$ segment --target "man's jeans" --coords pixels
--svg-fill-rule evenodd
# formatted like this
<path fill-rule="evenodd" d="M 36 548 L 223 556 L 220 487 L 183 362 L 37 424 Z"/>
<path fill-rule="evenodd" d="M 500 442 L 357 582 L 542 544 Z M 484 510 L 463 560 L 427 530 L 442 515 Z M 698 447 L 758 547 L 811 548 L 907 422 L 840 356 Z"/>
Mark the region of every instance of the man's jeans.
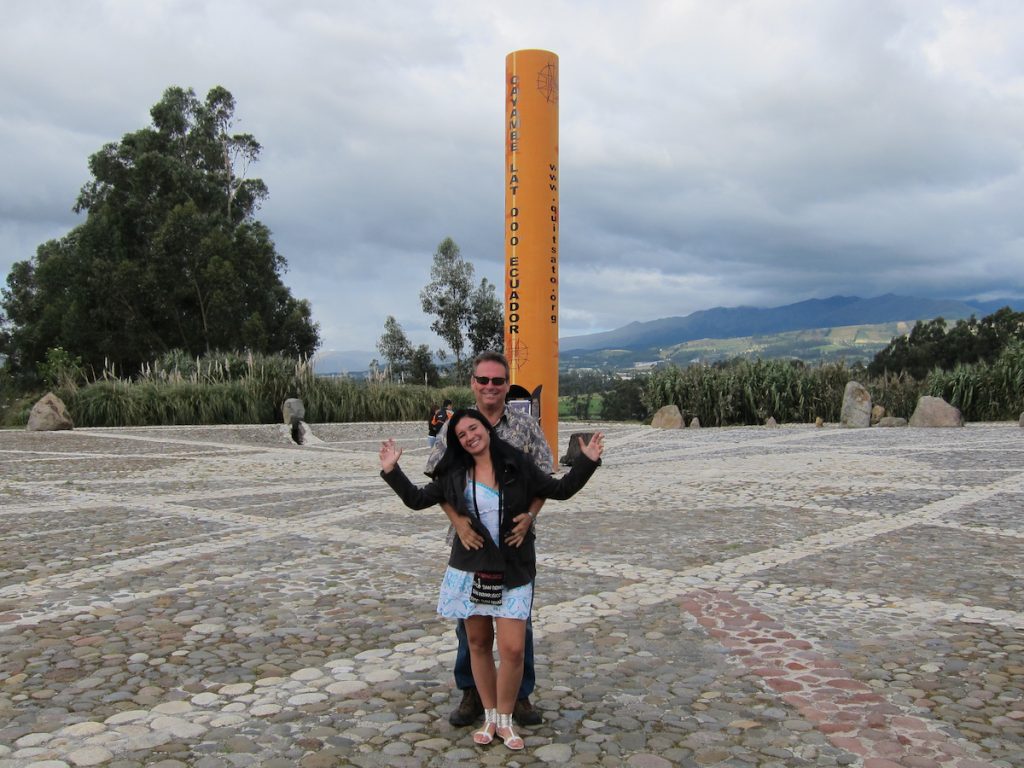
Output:
<path fill-rule="evenodd" d="M 458 640 L 458 648 L 454 670 L 454 674 L 457 687 L 462 690 L 476 687 L 472 673 L 468 641 L 464 621 L 460 619 L 457 622 L 456 632 Z M 532 626 L 532 616 L 527 621 L 525 636 L 523 676 L 517 699 L 528 698 L 533 692 L 536 680 Z"/>

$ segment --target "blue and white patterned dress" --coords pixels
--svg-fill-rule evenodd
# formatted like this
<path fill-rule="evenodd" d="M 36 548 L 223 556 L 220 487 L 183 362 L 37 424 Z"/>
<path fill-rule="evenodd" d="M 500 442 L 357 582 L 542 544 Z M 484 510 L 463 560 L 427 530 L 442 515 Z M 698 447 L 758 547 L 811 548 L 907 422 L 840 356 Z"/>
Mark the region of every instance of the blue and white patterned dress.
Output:
<path fill-rule="evenodd" d="M 474 574 L 448 566 L 442 581 L 437 611 L 440 616 L 451 619 L 464 619 L 470 616 L 479 615 L 527 620 L 530 615 L 533 596 L 533 584 L 529 583 L 512 589 L 503 588 L 501 605 L 478 604 L 471 601 L 470 597 Z M 466 497 L 468 508 L 474 509 L 474 487 L 476 491 L 476 504 L 481 520 L 493 542 L 499 542 L 499 491 L 468 479 L 466 487 Z"/>

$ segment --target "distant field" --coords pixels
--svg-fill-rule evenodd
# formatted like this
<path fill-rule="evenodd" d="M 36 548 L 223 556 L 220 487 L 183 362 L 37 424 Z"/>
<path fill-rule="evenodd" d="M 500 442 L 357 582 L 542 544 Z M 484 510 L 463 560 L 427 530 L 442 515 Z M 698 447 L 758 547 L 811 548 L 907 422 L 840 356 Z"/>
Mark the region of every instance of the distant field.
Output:
<path fill-rule="evenodd" d="M 845 360 L 852 363 L 857 361 L 868 362 L 895 337 L 909 332 L 914 324 L 907 322 L 894 322 L 880 324 L 847 326 L 722 339 L 700 339 L 658 349 L 642 350 L 601 350 L 577 353 L 562 358 L 562 367 L 604 367 L 627 368 L 637 364 L 670 361 L 682 366 L 697 362 L 713 362 L 741 357 L 769 359 L 778 358 L 794 358 L 810 362 Z"/>
<path fill-rule="evenodd" d="M 705 339 L 688 342 L 661 350 L 661 359 L 682 363 L 700 360 L 706 362 L 737 357 L 781 358 L 788 357 L 801 359 L 809 362 L 842 358 L 852 362 L 858 360 L 869 361 L 896 336 L 909 332 L 913 324 L 903 322 L 784 332 L 777 334 L 726 339 Z"/>

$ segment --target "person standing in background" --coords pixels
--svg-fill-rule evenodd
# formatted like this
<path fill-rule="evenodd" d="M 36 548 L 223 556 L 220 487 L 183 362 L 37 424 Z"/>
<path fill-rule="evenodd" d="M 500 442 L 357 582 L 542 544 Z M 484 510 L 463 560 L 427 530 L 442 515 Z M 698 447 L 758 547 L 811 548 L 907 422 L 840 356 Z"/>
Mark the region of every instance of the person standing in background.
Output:
<path fill-rule="evenodd" d="M 441 408 L 439 408 L 435 405 L 431 405 L 429 422 L 428 423 L 428 447 L 433 447 L 436 441 L 438 433 L 442 431 L 444 425 L 452 414 L 452 400 L 445 400 Z"/>

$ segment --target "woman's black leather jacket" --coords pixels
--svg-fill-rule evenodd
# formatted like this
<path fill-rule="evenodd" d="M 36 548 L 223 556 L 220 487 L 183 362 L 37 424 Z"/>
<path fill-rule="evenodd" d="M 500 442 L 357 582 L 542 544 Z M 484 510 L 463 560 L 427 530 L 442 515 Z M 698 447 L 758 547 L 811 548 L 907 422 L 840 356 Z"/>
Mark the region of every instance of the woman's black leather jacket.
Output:
<path fill-rule="evenodd" d="M 568 499 L 581 489 L 599 465 L 581 453 L 574 461 L 571 471 L 559 479 L 544 474 L 524 452 L 516 452 L 501 459 L 500 471 L 495 467 L 500 495 L 501 524 L 499 545 L 494 543 L 484 527 L 468 507 L 465 496 L 468 472 L 463 468 L 454 468 L 423 487 L 416 487 L 397 465 L 390 473 L 381 472 L 382 477 L 408 507 L 418 510 L 443 502 L 451 504 L 461 516 L 469 517 L 474 529 L 484 538 L 484 547 L 476 550 L 466 549 L 456 535 L 448 564 L 462 571 L 504 572 L 504 586 L 512 588 L 531 582 L 536 574 L 535 534 L 531 527 L 520 547 L 510 546 L 504 542 L 514 526 L 513 518 L 527 511 L 532 500 L 538 497 L 560 500 Z"/>

